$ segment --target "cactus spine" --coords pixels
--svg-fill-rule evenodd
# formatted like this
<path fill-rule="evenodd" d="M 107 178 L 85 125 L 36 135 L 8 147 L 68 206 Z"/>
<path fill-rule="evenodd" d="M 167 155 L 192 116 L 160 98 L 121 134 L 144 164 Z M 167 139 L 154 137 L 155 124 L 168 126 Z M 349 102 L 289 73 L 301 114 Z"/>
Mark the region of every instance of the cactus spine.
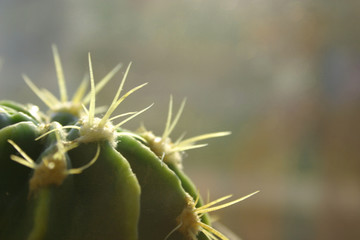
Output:
<path fill-rule="evenodd" d="M 254 194 L 222 204 L 229 196 L 204 204 L 191 180 L 187 177 L 182 168 L 182 153 L 187 150 L 205 146 L 196 142 L 206 139 L 228 135 L 229 131 L 202 135 L 184 140 L 180 139 L 173 143 L 169 137 L 179 119 L 185 104 L 184 100 L 173 120 L 172 118 L 173 101 L 170 97 L 169 111 L 164 132 L 160 137 L 142 127 L 136 133 L 122 128 L 123 124 L 150 108 L 151 105 L 139 111 L 112 116 L 117 107 L 130 95 L 147 84 L 136 87 L 121 95 L 131 63 L 127 68 L 113 100 L 101 118 L 97 116 L 96 95 L 121 67 L 120 63 L 95 85 L 90 53 L 89 57 L 90 92 L 86 94 L 88 79 L 83 81 L 71 100 L 68 97 L 65 80 L 59 55 L 57 49 L 53 46 L 54 59 L 60 92 L 60 100 L 45 89 L 38 88 L 27 76 L 23 76 L 25 81 L 34 92 L 50 109 L 47 115 L 34 105 L 23 105 L 8 101 L 0 101 L 0 239 L 26 239 L 30 240 L 57 239 L 110 239 L 130 240 L 145 239 L 170 240 L 229 239 L 213 228 L 208 213 L 212 212 L 239 202 Z M 118 123 L 114 123 L 119 118 L 125 118 Z"/>

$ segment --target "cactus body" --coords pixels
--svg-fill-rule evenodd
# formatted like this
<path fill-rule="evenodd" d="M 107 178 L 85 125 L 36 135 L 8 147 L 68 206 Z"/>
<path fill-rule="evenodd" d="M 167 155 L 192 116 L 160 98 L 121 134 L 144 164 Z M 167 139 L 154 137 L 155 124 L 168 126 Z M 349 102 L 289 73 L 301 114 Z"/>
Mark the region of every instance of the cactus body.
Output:
<path fill-rule="evenodd" d="M 204 205 L 194 185 L 182 170 L 182 151 L 203 146 L 193 144 L 203 139 L 227 135 L 228 132 L 210 134 L 172 143 L 169 136 L 180 116 L 184 103 L 172 122 L 172 98 L 170 102 L 168 119 L 163 136 L 159 137 L 144 129 L 133 133 L 120 127 L 124 123 L 147 109 L 125 114 L 128 118 L 117 124 L 112 123 L 121 116 L 111 117 L 112 113 L 123 100 L 144 85 L 132 89 L 123 95 L 121 94 L 129 66 L 110 106 L 101 119 L 95 116 L 95 95 L 119 69 L 118 65 L 96 85 L 92 73 L 91 59 L 89 54 L 90 82 L 91 89 L 89 94 L 85 96 L 85 83 L 81 85 L 72 100 L 68 100 L 59 56 L 54 46 L 54 56 L 60 89 L 60 101 L 47 91 L 39 89 L 25 76 L 25 80 L 30 87 L 51 109 L 46 115 L 33 105 L 22 105 L 14 102 L 0 101 L 0 239 L 56 240 L 107 239 L 131 240 L 144 239 L 164 240 L 227 239 L 224 235 L 212 228 L 208 213 L 236 203 L 244 198 L 219 205 L 226 197 Z"/>

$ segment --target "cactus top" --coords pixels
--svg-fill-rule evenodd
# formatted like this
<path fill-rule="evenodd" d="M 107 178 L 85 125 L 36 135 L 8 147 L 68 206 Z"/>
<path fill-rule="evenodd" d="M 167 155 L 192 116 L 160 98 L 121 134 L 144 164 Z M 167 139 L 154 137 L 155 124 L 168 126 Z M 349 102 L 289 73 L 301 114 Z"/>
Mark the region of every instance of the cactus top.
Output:
<path fill-rule="evenodd" d="M 57 49 L 53 46 L 54 59 L 60 94 L 59 100 L 46 89 L 40 89 L 25 75 L 24 80 L 34 92 L 50 109 L 49 114 L 42 113 L 33 105 L 25 106 L 9 102 L 0 102 L 0 182 L 5 183 L 0 188 L 0 239 L 27 239 L 31 240 L 62 239 L 76 240 L 87 239 L 114 239 L 125 240 L 160 239 L 169 240 L 228 239 L 225 235 L 214 229 L 211 225 L 208 213 L 230 206 L 251 196 L 256 193 L 223 204 L 231 195 L 204 204 L 195 186 L 182 170 L 184 151 L 205 146 L 196 142 L 216 137 L 226 136 L 231 132 L 218 132 L 172 141 L 170 136 L 180 117 L 185 105 L 184 100 L 174 118 L 172 117 L 173 100 L 170 96 L 169 110 L 163 134 L 158 136 L 142 127 L 136 133 L 120 128 L 123 124 L 149 109 L 152 105 L 141 110 L 112 116 L 117 107 L 131 94 L 143 87 L 146 83 L 133 88 L 122 95 L 123 87 L 131 65 L 129 64 L 111 104 L 101 117 L 97 117 L 96 95 L 120 68 L 119 64 L 97 84 L 95 84 L 90 54 L 88 54 L 90 82 L 90 92 L 86 94 L 87 79 L 83 81 L 72 99 L 68 99 L 65 80 L 59 55 Z M 127 117 L 118 123 L 112 123 L 120 117 Z M 17 222 L 16 227 L 12 223 Z"/>

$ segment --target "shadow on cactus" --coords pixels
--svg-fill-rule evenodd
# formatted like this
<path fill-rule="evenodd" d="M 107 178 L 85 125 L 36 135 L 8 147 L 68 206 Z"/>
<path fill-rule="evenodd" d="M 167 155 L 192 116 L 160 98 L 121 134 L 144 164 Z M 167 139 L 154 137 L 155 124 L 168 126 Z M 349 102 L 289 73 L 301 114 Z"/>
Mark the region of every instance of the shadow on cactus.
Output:
<path fill-rule="evenodd" d="M 135 239 L 166 240 L 228 239 L 226 236 L 213 228 L 208 214 L 241 201 L 256 193 L 231 201 L 225 202 L 231 195 L 207 203 L 203 202 L 195 186 L 182 170 L 182 156 L 184 151 L 205 146 L 196 142 L 212 138 L 226 136 L 230 132 L 221 132 L 206 134 L 183 140 L 183 136 L 174 142 L 169 137 L 179 119 L 185 104 L 184 100 L 173 120 L 173 98 L 170 98 L 169 110 L 163 134 L 158 136 L 142 127 L 134 132 L 122 128 L 123 124 L 150 108 L 151 105 L 141 110 L 113 116 L 114 112 L 121 103 L 133 93 L 147 84 L 143 84 L 122 94 L 131 63 L 127 68 L 113 100 L 108 108 L 97 108 L 96 103 L 96 95 L 118 71 L 122 65 L 118 65 L 96 84 L 94 79 L 90 53 L 88 57 L 90 80 L 85 78 L 70 101 L 68 97 L 62 66 L 57 49 L 53 45 L 53 52 L 60 93 L 60 100 L 47 90 L 38 88 L 27 76 L 23 76 L 25 81 L 32 90 L 50 109 L 47 113 L 41 112 L 37 106 L 29 104 L 25 105 L 9 101 L 0 101 L 0 179 L 0 239 L 57 240 L 104 239 L 137 240 Z M 90 82 L 90 92 L 86 93 L 88 82 Z M 97 116 L 102 112 L 102 117 Z"/>

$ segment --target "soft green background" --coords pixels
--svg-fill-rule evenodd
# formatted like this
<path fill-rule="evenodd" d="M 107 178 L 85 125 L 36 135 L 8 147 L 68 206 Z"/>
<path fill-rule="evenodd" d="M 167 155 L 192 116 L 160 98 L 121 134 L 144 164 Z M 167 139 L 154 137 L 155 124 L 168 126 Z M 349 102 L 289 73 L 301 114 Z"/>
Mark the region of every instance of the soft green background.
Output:
<path fill-rule="evenodd" d="M 150 84 L 130 97 L 118 108 L 118 113 L 140 109 L 154 102 L 153 108 L 124 127 L 135 129 L 141 122 L 160 135 L 165 124 L 169 95 L 173 94 L 177 108 L 184 96 L 188 101 L 183 115 L 173 135 L 174 139 L 185 131 L 188 137 L 207 132 L 229 130 L 234 134 L 226 138 L 210 140 L 207 148 L 189 151 L 184 163 L 185 169 L 195 181 L 204 196 L 209 189 L 211 200 L 232 193 L 236 198 L 261 189 L 259 194 L 237 205 L 216 213 L 220 220 L 244 239 L 251 240 L 360 239 L 360 149 L 360 28 L 360 1 L 294 0 L 221 0 L 120 1 L 110 0 L 96 1 L 0 0 L 0 55 L 2 66 L 0 73 L 0 98 L 41 104 L 40 100 L 25 86 L 20 74 L 25 73 L 39 86 L 58 92 L 50 45 L 58 44 L 69 88 L 72 94 L 87 70 L 87 51 L 92 53 L 95 76 L 98 80 L 119 62 L 134 62 L 125 88 L 130 88 L 145 82 Z M 98 97 L 98 105 L 109 104 L 121 78 L 119 74 Z"/>

